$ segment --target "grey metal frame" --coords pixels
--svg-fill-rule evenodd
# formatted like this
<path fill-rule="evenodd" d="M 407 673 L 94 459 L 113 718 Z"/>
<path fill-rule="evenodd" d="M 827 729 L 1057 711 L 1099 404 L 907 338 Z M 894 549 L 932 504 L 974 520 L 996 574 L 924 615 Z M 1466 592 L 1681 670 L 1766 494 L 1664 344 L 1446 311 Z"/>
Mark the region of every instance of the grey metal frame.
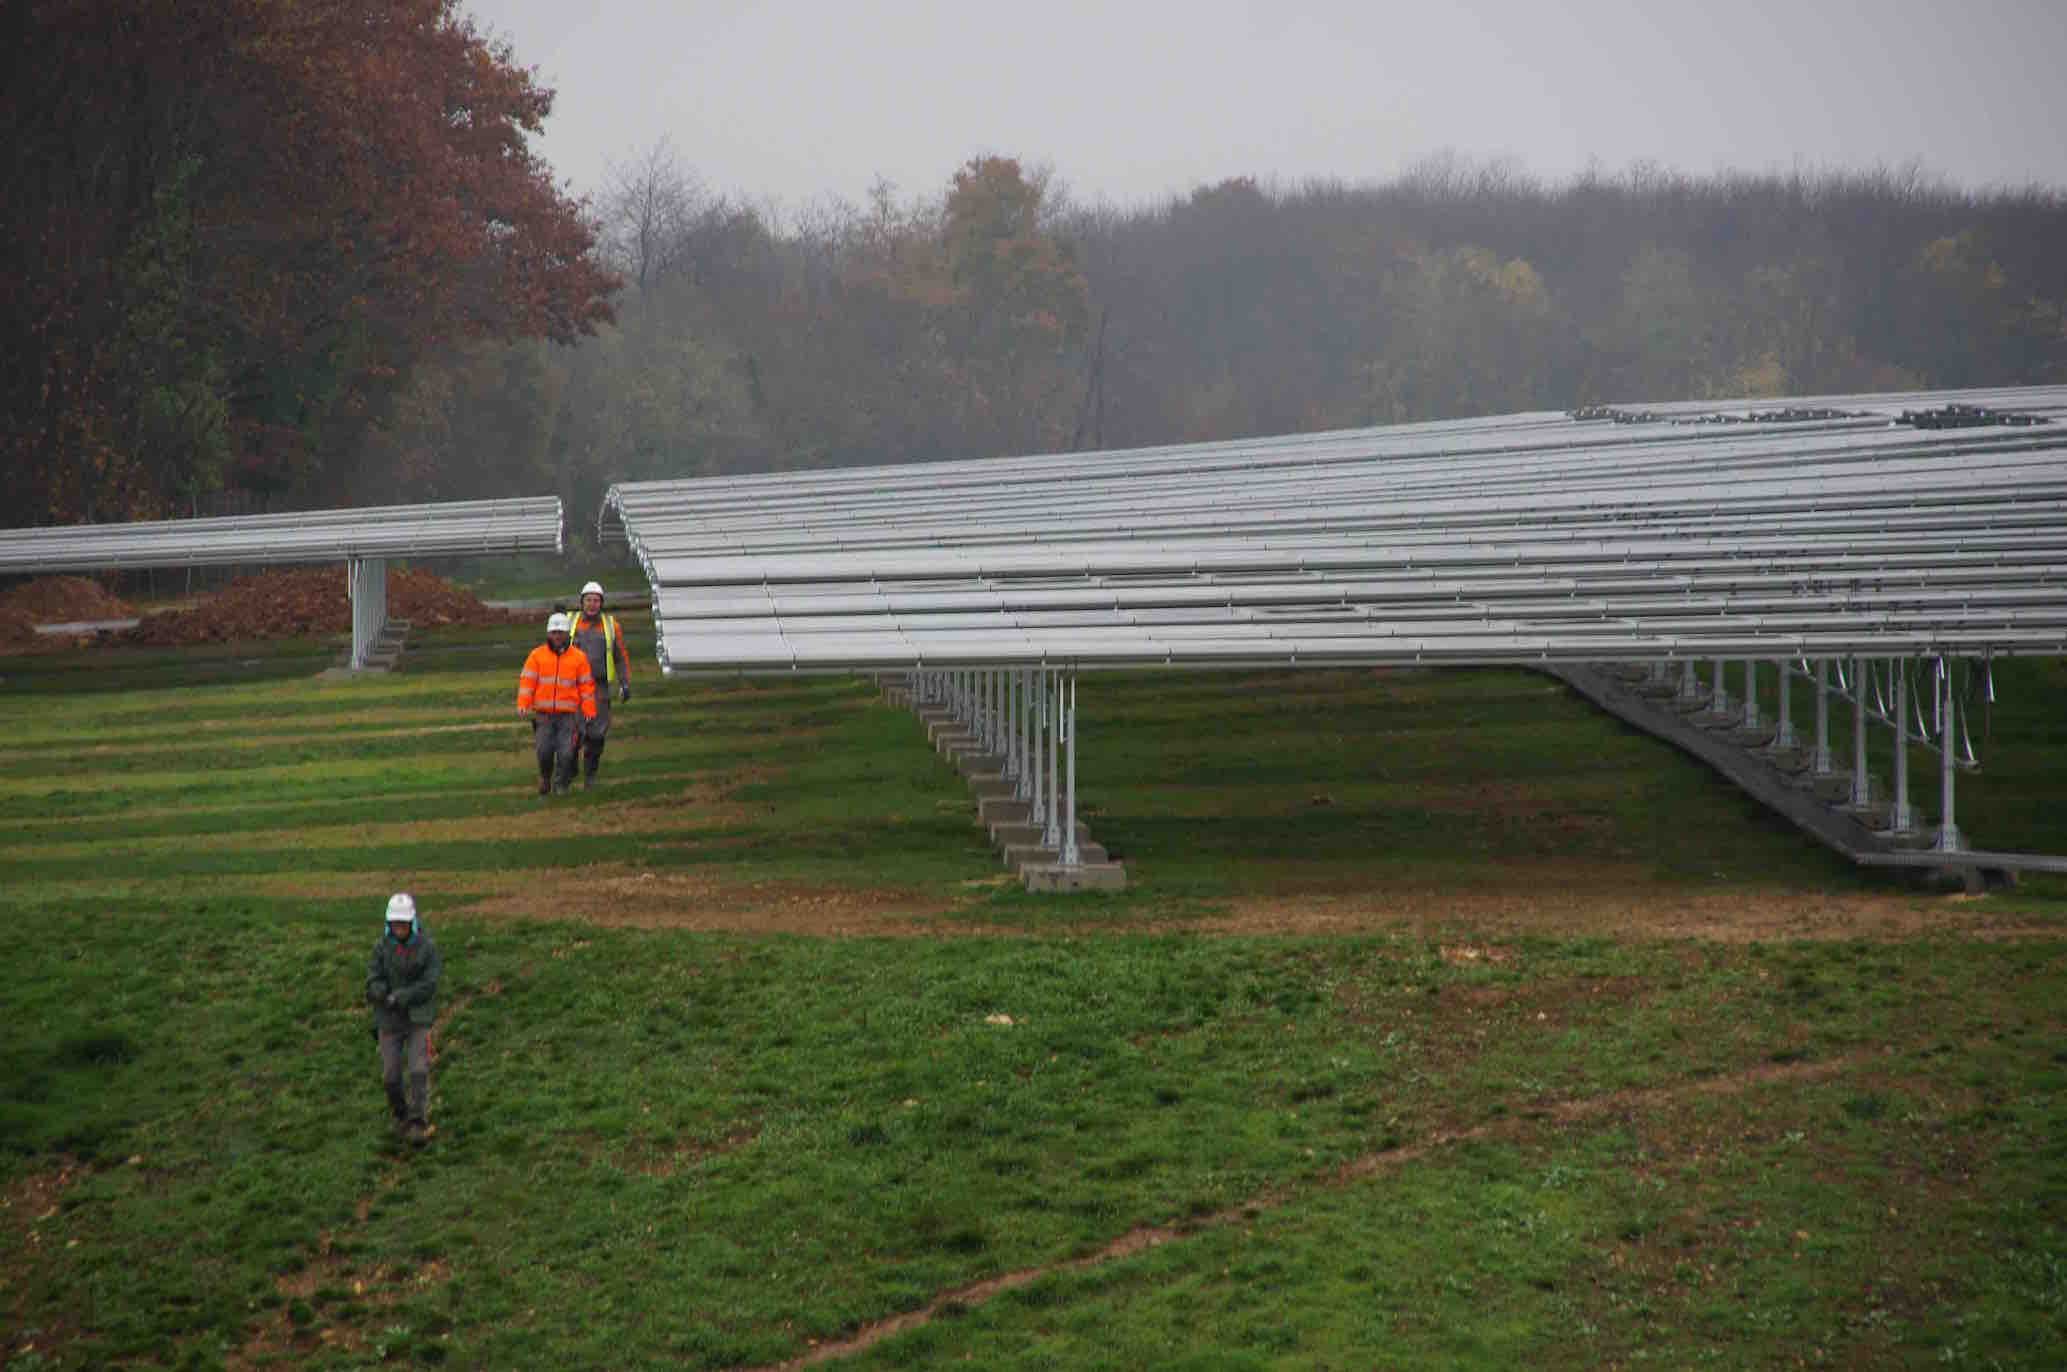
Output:
<path fill-rule="evenodd" d="M 0 531 L 0 575 L 220 565 L 344 563 L 352 608 L 352 643 L 347 663 L 355 670 L 366 667 L 387 625 L 386 562 L 393 558 L 514 554 L 564 551 L 564 521 L 561 500 L 554 496 L 101 525 L 84 525 Z"/>
<path fill-rule="evenodd" d="M 1786 407 L 1849 412 L 1795 424 L 1713 423 L 1717 403 L 1654 404 L 1650 422 L 1597 424 L 1549 413 L 1161 448 L 613 486 L 598 529 L 629 544 L 654 586 L 657 654 L 668 673 L 910 672 L 914 698 L 964 702 L 986 742 L 1030 759 L 1044 740 L 1051 765 L 1008 764 L 1013 784 L 1056 807 L 1050 838 L 1072 836 L 1075 673 L 1110 668 L 1639 662 L 1666 688 L 1680 663 L 1679 695 L 1772 753 L 1798 746 L 1789 681 L 1816 680 L 1815 767 L 1831 768 L 1830 696 L 1853 702 L 1854 802 L 1866 804 L 1863 730 L 1870 717 L 1913 739 L 1909 690 L 1874 689 L 1876 673 L 1904 682 L 1908 658 L 1934 660 L 1927 741 L 1941 750 L 1945 852 L 1959 849 L 1950 788 L 1964 757 L 1950 660 L 2067 652 L 2067 386 L 1737 402 L 1749 413 Z M 1901 412 L 1959 403 L 2024 413 L 2031 427 L 1941 430 L 1907 426 Z M 1776 719 L 1761 718 L 1758 662 L 1773 662 L 1782 688 Z M 1011 732 L 1022 688 L 1041 722 L 1024 747 Z M 1906 747 L 1896 748 L 1895 822 L 1908 824 Z M 1725 678 L 1741 662 L 1741 700 Z"/>

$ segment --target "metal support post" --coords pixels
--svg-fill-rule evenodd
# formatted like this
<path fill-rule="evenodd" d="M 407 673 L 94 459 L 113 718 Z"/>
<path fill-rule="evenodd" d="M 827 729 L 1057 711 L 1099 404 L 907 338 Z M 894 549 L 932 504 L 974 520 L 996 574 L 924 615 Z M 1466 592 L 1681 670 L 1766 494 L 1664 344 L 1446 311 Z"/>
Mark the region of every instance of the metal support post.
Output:
<path fill-rule="evenodd" d="M 1717 658 L 1713 662 L 1713 675 L 1710 708 L 1712 712 L 1718 715 L 1727 715 L 1730 708 L 1730 702 L 1726 684 L 1724 659 Z"/>
<path fill-rule="evenodd" d="M 1003 751 L 1005 722 L 1004 714 L 1006 673 L 1001 670 L 992 670 L 986 673 L 990 714 L 990 727 L 984 749 L 985 756 L 995 756 Z"/>
<path fill-rule="evenodd" d="M 1799 745 L 1792 722 L 1791 709 L 1791 679 L 1788 664 L 1784 659 L 1777 662 L 1778 714 L 1775 736 L 1770 746 L 1774 750 L 1791 750 Z"/>
<path fill-rule="evenodd" d="M 1937 661 L 1937 678 L 1936 693 L 1939 699 L 1939 739 L 1941 779 L 1941 821 L 1935 846 L 1938 852 L 1956 852 L 1964 845 L 1955 820 L 1955 788 L 1957 723 L 1955 718 L 1956 704 L 1951 666 L 1947 659 L 1940 657 Z"/>
<path fill-rule="evenodd" d="M 1677 699 L 1682 702 L 1690 704 L 1698 701 L 1700 697 L 1700 685 L 1694 660 L 1688 657 L 1683 663 Z"/>
<path fill-rule="evenodd" d="M 1850 804 L 1855 808 L 1863 810 L 1871 804 L 1870 779 L 1867 758 L 1866 699 L 1866 659 L 1856 656 L 1853 660 L 1853 688 L 1851 692 L 1853 736 L 1852 744 L 1853 778 Z"/>
<path fill-rule="evenodd" d="M 1035 672 L 1021 670 L 1022 715 L 1021 724 L 1019 792 L 1020 798 L 1032 803 L 1037 793 L 1038 770 L 1035 749 L 1038 738 L 1037 691 Z"/>
<path fill-rule="evenodd" d="M 1822 777 L 1832 774 L 1832 756 L 1829 738 L 1829 659 L 1818 658 L 1815 663 L 1816 711 L 1815 740 L 1812 761 L 1813 776 Z"/>
<path fill-rule="evenodd" d="M 1744 664 L 1744 702 L 1740 726 L 1748 731 L 1760 728 L 1761 722 L 1757 692 L 1756 659 L 1745 659 Z"/>
<path fill-rule="evenodd" d="M 1059 863 L 1065 867 L 1078 867 L 1081 861 L 1076 835 L 1076 782 L 1077 682 L 1072 672 L 1067 680 L 1068 701 L 1065 711 L 1067 775 L 1065 785 L 1066 798 Z"/>
<path fill-rule="evenodd" d="M 1019 777 L 1019 751 L 1021 724 L 1019 709 L 1021 704 L 1018 689 L 1020 673 L 1014 671 L 1003 672 L 1006 708 L 1004 721 L 1002 759 L 1002 777 L 1016 784 Z"/>
<path fill-rule="evenodd" d="M 1891 687 L 1895 700 L 1893 735 L 1895 747 L 1893 769 L 1894 776 L 1890 814 L 1890 833 L 1908 834 L 1914 829 L 1913 816 L 1908 797 L 1908 716 L 1909 702 L 1907 680 L 1906 659 L 1897 658 L 1891 664 Z"/>
<path fill-rule="evenodd" d="M 1029 804 L 1029 818 L 1044 818 L 1044 765 L 1043 742 L 1046 732 L 1047 696 L 1044 671 L 1029 672 L 1029 686 L 1033 693 L 1028 742 L 1028 771 L 1030 775 Z"/>
<path fill-rule="evenodd" d="M 348 561 L 347 578 L 352 620 L 352 640 L 348 665 L 353 670 L 364 670 L 369 664 L 374 650 L 386 625 L 386 595 L 385 558 L 353 558 Z"/>
<path fill-rule="evenodd" d="M 354 670 L 362 669 L 365 665 L 368 643 L 365 632 L 364 613 L 365 597 L 363 588 L 364 564 L 362 559 L 354 557 L 347 561 L 347 589 L 352 625 L 352 636 L 347 665 Z"/>
<path fill-rule="evenodd" d="M 1043 846 L 1060 851 L 1062 838 L 1059 810 L 1060 772 L 1059 742 L 1063 727 L 1062 713 L 1063 707 L 1059 673 L 1054 673 L 1046 688 L 1052 699 L 1053 712 L 1049 719 L 1048 734 L 1048 773 L 1049 781 Z"/>

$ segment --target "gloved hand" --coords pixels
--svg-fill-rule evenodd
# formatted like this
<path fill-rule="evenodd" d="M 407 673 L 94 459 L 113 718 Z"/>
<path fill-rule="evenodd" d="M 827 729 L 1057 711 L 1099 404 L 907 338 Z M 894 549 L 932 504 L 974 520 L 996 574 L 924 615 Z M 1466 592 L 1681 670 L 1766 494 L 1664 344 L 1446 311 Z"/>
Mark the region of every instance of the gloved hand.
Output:
<path fill-rule="evenodd" d="M 385 1004 L 390 1008 L 399 1008 L 400 1004 L 399 992 L 391 992 L 386 996 Z"/>
<path fill-rule="evenodd" d="M 630 683 L 627 681 L 620 684 L 619 693 L 620 703 L 628 703 L 632 696 L 632 689 Z"/>

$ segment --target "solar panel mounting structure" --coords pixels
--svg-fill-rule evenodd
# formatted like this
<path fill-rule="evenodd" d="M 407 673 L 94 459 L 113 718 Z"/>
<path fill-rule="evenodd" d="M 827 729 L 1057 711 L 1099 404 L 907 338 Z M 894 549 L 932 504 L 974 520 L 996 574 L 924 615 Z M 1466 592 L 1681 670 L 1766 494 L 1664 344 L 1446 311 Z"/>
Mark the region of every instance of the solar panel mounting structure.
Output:
<path fill-rule="evenodd" d="M 1813 770 L 1829 770 L 1828 694 L 1917 741 L 1907 688 L 1867 702 L 1871 670 L 1903 683 L 1912 659 L 1932 662 L 1931 730 L 1920 740 L 1942 754 L 1940 854 L 1963 851 L 1953 814 L 1953 768 L 1965 761 L 1952 663 L 1989 664 L 1997 655 L 2067 653 L 2067 388 L 2051 387 L 1643 407 L 1606 422 L 1553 412 L 1164 448 L 613 486 L 599 528 L 631 545 L 654 587 L 657 651 L 667 672 L 898 672 L 917 701 L 943 706 L 997 757 L 1018 798 L 1051 803 L 1043 834 L 1068 862 L 1070 827 L 1052 805 L 1066 764 L 1036 756 L 1040 740 L 1073 739 L 1074 673 L 1098 668 L 1429 664 L 1644 664 L 1655 690 L 1678 664 L 1681 702 L 1758 732 L 1756 689 L 1731 699 L 1723 665 L 1735 661 L 1753 686 L 1760 662 L 1818 682 Z M 1904 749 L 1898 749 L 1893 831 L 1912 830 Z M 1772 748 L 1798 745 L 1784 690 Z M 1862 745 L 1853 798 L 1864 804 Z"/>
<path fill-rule="evenodd" d="M 386 565 L 389 559 L 563 552 L 564 520 L 560 498 L 551 496 L 96 525 L 78 525 L 0 531 L 0 574 L 19 575 L 197 566 L 344 562 L 354 624 L 348 664 L 354 671 L 367 667 L 387 626 Z"/>

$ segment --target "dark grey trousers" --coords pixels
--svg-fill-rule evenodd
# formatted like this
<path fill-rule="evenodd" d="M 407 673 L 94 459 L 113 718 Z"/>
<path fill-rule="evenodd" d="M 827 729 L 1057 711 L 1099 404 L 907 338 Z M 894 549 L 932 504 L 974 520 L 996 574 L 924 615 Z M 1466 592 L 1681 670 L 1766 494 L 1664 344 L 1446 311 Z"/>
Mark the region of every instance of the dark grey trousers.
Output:
<path fill-rule="evenodd" d="M 390 1109 L 396 1120 L 421 1124 L 426 1122 L 429 1078 L 428 1026 L 411 1026 L 405 1030 L 381 1030 L 378 1039 L 384 1086 Z"/>
<path fill-rule="evenodd" d="M 562 789 L 572 783 L 579 740 L 584 721 L 579 712 L 538 713 L 534 723 L 536 754 L 540 779 Z"/>
<path fill-rule="evenodd" d="M 597 705 L 598 711 L 595 719 L 587 722 L 582 734 L 581 745 L 584 777 L 592 781 L 599 769 L 600 761 L 606 744 L 611 715 L 611 703 L 606 692 L 599 689 Z"/>

